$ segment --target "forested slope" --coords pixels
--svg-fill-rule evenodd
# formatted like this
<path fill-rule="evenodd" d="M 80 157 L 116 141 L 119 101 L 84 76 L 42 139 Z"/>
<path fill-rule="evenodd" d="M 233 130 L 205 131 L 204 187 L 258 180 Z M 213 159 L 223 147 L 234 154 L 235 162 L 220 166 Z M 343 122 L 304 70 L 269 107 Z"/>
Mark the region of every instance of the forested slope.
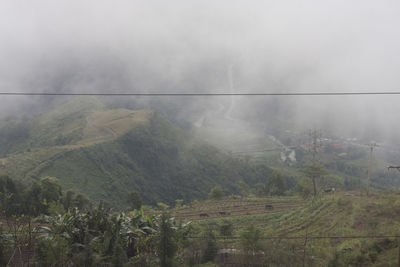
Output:
<path fill-rule="evenodd" d="M 127 193 L 133 190 L 140 192 L 145 203 L 154 204 L 160 201 L 170 203 L 177 199 L 191 200 L 204 197 L 214 185 L 221 185 L 227 193 L 238 193 L 244 185 L 264 182 L 270 171 L 268 167 L 261 165 L 248 165 L 193 137 L 187 132 L 176 126 L 161 115 L 150 110 L 109 109 L 94 100 L 83 100 L 78 98 L 58 107 L 29 123 L 25 122 L 24 138 L 18 145 L 3 147 L 0 169 L 2 173 L 27 182 L 49 176 L 56 177 L 64 188 L 71 189 L 87 194 L 92 200 L 108 202 L 113 205 L 123 205 Z M 8 137 L 12 142 L 12 136 Z"/>

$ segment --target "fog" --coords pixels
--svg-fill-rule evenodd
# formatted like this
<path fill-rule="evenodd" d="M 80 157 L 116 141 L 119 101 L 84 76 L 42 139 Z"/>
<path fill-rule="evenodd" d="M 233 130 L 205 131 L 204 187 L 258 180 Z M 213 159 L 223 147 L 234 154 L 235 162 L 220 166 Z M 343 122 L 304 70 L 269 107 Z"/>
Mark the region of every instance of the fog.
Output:
<path fill-rule="evenodd" d="M 2 0 L 0 7 L 0 92 L 99 92 L 238 93 L 301 92 L 338 92 L 399 91 L 400 47 L 399 17 L 400 3 L 396 1 L 250 1 L 99 1 L 74 1 L 68 0 L 42 1 Z M 273 127 L 278 120 L 283 122 L 279 126 L 299 129 L 320 128 L 337 134 L 387 142 L 397 142 L 397 115 L 399 111 L 400 96 L 343 96 L 241 97 L 189 97 L 171 98 L 149 97 L 133 100 L 137 106 L 171 110 L 176 120 L 188 121 L 201 128 L 206 120 L 210 126 L 235 131 L 241 126 L 247 129 Z M 2 114 L 22 113 L 50 100 L 38 97 L 2 96 L 0 100 Z"/>

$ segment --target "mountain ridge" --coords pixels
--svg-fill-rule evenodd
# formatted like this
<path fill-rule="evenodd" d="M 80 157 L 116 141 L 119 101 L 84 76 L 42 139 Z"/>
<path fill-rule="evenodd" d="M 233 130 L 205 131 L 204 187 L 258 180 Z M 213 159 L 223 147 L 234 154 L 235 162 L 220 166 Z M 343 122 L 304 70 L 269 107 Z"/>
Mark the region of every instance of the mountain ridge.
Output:
<path fill-rule="evenodd" d="M 72 189 L 87 195 L 96 202 L 102 201 L 114 206 L 125 206 L 125 197 L 132 189 L 140 192 L 145 203 L 152 204 L 159 202 L 173 203 L 177 199 L 188 201 L 205 198 L 212 187 L 218 185 L 222 186 L 227 194 L 240 193 L 241 188 L 240 184 L 263 182 L 270 169 L 265 166 L 260 169 L 254 168 L 245 168 L 245 163 L 192 136 L 190 132 L 175 125 L 159 113 L 149 110 L 110 109 L 90 99 L 88 108 L 85 103 L 78 99 L 70 101 L 54 110 L 39 116 L 24 143 L 25 147 L 20 145 L 0 160 L 0 173 L 21 179 L 28 183 L 47 176 L 56 177 L 65 190 Z M 79 108 L 73 112 L 70 108 L 75 106 Z"/>

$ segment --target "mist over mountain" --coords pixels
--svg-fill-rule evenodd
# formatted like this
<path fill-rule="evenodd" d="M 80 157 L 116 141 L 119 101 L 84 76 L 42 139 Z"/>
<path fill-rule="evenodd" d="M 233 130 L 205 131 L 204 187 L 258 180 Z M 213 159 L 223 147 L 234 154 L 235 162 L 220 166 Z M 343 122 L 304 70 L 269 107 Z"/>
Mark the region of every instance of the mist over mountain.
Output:
<path fill-rule="evenodd" d="M 400 63 L 398 29 L 399 19 L 395 12 L 400 7 L 396 1 L 357 1 L 350 4 L 346 1 L 329 1 L 324 3 L 283 1 L 257 1 L 250 4 L 244 1 L 231 1 L 227 3 L 183 1 L 120 1 L 111 4 L 107 1 L 43 1 L 22 4 L 18 1 L 2 1 L 0 15 L 0 86 L 2 92 L 171 92 L 175 93 L 206 92 L 214 93 L 283 92 L 377 92 L 398 90 L 399 77 L 397 71 Z M 229 109 L 231 118 L 260 124 L 279 119 L 299 128 L 320 128 L 340 134 L 384 142 L 396 139 L 397 96 L 356 96 L 316 97 L 224 97 L 146 98 L 136 99 L 136 103 L 153 108 L 164 109 L 178 120 L 194 123 L 204 116 L 225 118 Z M 3 113 L 7 110 L 11 114 L 43 108 L 49 102 L 62 100 L 53 98 L 2 96 L 0 100 Z M 127 104 L 131 99 L 113 99 L 114 105 Z M 229 128 L 229 118 L 223 128 Z"/>
<path fill-rule="evenodd" d="M 398 69 L 400 65 L 398 18 L 396 10 L 400 7 L 396 1 L 383 1 L 378 4 L 373 1 L 328 1 L 323 3 L 283 1 L 257 1 L 250 3 L 238 0 L 226 2 L 204 1 L 119 1 L 112 3 L 105 1 L 42 1 L 31 3 L 22 3 L 18 1 L 1 1 L 0 11 L 0 92 L 96 93 L 279 93 L 302 92 L 386 92 L 397 91 L 399 82 Z M 304 145 L 301 140 L 309 129 L 319 129 L 333 142 L 351 139 L 358 145 L 374 142 L 385 143 L 391 150 L 381 147 L 382 158 L 395 164 L 397 157 L 393 152 L 399 143 L 397 116 L 399 112 L 398 95 L 364 95 L 360 96 L 255 96 L 97 97 L 104 110 L 153 110 L 181 129 L 226 153 L 256 148 L 269 149 L 284 145 Z M 3 138 L 1 155 L 5 157 L 24 150 L 44 146 L 51 146 L 74 137 L 58 136 L 64 125 L 33 125 L 75 98 L 68 96 L 4 96 L 0 97 L 0 124 Z M 80 106 L 76 104 L 77 114 L 81 114 Z M 64 110 L 68 119 L 70 110 Z M 41 126 L 50 131 L 40 130 Z"/>

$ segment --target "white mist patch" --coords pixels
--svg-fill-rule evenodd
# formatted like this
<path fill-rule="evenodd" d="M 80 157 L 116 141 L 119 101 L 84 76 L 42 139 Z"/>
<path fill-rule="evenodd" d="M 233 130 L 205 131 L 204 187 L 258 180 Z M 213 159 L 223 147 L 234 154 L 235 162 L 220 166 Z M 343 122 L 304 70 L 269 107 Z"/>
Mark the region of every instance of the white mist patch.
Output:
<path fill-rule="evenodd" d="M 284 149 L 280 154 L 280 159 L 285 163 L 289 165 L 290 165 L 296 162 L 296 155 L 295 150 L 288 149 Z"/>
<path fill-rule="evenodd" d="M 296 159 L 296 155 L 295 150 L 290 148 L 286 146 L 275 137 L 271 135 L 269 135 L 269 138 L 280 147 L 282 148 L 282 151 L 280 153 L 280 158 L 282 161 L 283 162 L 289 165 L 291 165 L 297 161 Z"/>

